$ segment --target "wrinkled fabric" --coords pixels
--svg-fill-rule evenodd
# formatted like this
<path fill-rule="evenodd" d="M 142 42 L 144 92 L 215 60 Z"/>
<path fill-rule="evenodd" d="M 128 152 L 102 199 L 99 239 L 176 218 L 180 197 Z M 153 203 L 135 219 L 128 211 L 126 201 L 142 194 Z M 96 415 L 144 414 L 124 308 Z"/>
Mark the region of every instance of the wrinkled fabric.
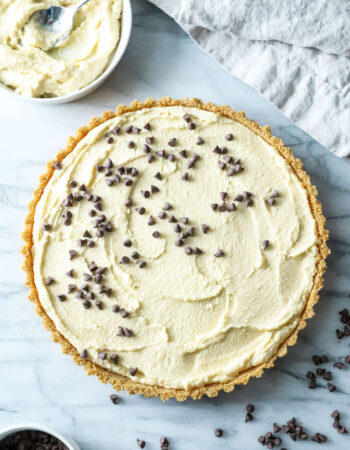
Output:
<path fill-rule="evenodd" d="M 259 91 L 288 117 L 336 155 L 342 157 L 350 157 L 350 0 L 288 0 L 187 0 L 150 0 L 177 21 L 181 26 L 202 49 L 220 63 L 231 73 Z"/>

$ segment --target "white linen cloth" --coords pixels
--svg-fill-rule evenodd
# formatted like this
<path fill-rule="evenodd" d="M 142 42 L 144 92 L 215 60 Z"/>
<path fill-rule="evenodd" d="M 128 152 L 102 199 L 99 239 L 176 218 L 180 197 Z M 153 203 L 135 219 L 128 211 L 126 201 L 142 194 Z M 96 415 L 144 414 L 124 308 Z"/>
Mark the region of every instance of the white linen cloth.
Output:
<path fill-rule="evenodd" d="M 350 157 L 350 0 L 149 0 L 175 19 L 199 46 L 227 69 L 231 73 L 254 87 L 278 107 L 283 113 L 336 155 L 340 157 Z"/>

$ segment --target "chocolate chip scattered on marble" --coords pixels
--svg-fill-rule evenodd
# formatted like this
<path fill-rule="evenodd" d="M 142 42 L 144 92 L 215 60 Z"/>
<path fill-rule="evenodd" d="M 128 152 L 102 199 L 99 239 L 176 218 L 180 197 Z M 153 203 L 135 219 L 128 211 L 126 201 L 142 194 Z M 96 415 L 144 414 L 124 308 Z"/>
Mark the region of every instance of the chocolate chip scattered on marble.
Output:
<path fill-rule="evenodd" d="M 113 394 L 109 396 L 110 399 L 113 404 L 117 405 L 119 401 L 119 397 L 115 394 Z"/>
<path fill-rule="evenodd" d="M 214 434 L 215 432 L 215 436 L 219 438 L 223 436 L 223 430 L 221 428 L 217 428 L 216 430 L 215 428 Z"/>
<path fill-rule="evenodd" d="M 323 443 L 327 441 L 328 439 L 326 435 L 319 433 L 315 433 L 311 438 L 312 441 L 319 443 Z"/>

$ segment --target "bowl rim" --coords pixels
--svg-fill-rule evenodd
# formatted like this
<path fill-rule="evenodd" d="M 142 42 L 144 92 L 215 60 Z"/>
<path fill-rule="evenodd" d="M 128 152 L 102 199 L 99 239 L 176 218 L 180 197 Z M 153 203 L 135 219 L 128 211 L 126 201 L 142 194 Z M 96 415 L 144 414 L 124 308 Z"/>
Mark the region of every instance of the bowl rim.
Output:
<path fill-rule="evenodd" d="M 4 428 L 0 429 L 0 444 L 3 439 L 10 435 L 20 431 L 33 430 L 45 432 L 55 437 L 68 447 L 69 450 L 80 450 L 80 448 L 76 442 L 70 437 L 50 427 L 40 423 L 25 422 L 16 425 L 8 426 Z"/>
<path fill-rule="evenodd" d="M 113 51 L 114 53 L 108 65 L 98 78 L 97 78 L 87 85 L 80 89 L 69 94 L 57 97 L 43 98 L 31 97 L 16 93 L 15 91 L 4 84 L 0 82 L 0 90 L 9 95 L 21 100 L 28 102 L 40 104 L 54 104 L 67 103 L 76 100 L 89 94 L 102 85 L 108 78 L 120 62 L 125 52 L 129 42 L 132 28 L 132 13 L 131 0 L 122 0 L 122 6 L 121 29 L 120 38 L 116 47 Z"/>

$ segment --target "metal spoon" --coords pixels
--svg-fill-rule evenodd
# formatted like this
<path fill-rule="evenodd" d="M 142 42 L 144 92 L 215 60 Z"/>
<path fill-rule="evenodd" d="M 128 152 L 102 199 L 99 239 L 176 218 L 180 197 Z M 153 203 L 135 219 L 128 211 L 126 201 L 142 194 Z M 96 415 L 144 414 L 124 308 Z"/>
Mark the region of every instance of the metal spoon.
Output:
<path fill-rule="evenodd" d="M 36 11 L 31 17 L 31 20 L 33 20 L 46 32 L 57 34 L 57 39 L 51 46 L 51 48 L 56 47 L 66 39 L 72 31 L 75 15 L 80 8 L 90 0 L 84 0 L 73 6 L 69 7 L 52 6 L 49 8 Z"/>

